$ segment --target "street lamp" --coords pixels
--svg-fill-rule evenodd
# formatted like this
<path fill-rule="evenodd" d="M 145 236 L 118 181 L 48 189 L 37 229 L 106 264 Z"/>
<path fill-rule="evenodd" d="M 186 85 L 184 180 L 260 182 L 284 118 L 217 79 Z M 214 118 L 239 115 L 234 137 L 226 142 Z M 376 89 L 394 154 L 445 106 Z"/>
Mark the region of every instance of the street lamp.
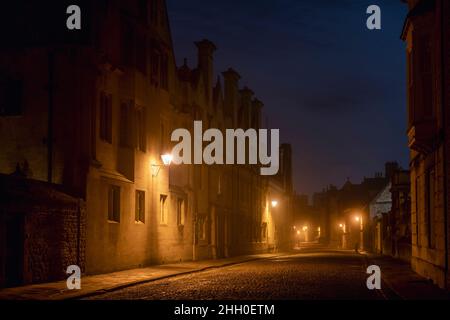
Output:
<path fill-rule="evenodd" d="M 169 166 L 171 163 L 173 159 L 173 156 L 170 154 L 163 154 L 162 156 L 161 154 L 161 158 L 163 162 L 163 163 L 165 166 Z"/>
<path fill-rule="evenodd" d="M 173 156 L 170 154 L 163 154 L 162 156 L 161 154 L 161 159 L 164 166 L 169 166 L 171 163 L 173 159 Z M 157 176 L 160 170 L 161 166 L 161 165 L 156 164 L 152 164 L 151 166 L 152 172 L 152 176 L 155 177 Z"/>
<path fill-rule="evenodd" d="M 271 203 L 272 207 L 274 208 L 278 205 L 278 201 L 276 200 L 272 200 Z"/>

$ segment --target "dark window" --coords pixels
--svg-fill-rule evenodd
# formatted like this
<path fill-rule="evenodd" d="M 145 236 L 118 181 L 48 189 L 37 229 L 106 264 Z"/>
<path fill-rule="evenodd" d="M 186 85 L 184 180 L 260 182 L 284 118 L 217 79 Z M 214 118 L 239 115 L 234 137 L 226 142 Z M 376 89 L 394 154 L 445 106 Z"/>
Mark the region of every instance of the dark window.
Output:
<path fill-rule="evenodd" d="M 137 140 L 136 142 L 136 146 L 140 151 L 145 152 L 146 152 L 146 140 L 145 119 L 145 115 L 144 108 L 142 107 L 138 107 L 135 112 L 136 118 L 135 122 L 136 124 L 136 136 Z"/>
<path fill-rule="evenodd" d="M 134 130 L 133 123 L 133 108 L 132 103 L 123 102 L 121 105 L 120 116 L 120 145 L 123 147 L 127 147 L 132 148 L 134 144 L 133 135 Z"/>
<path fill-rule="evenodd" d="M 435 220 L 434 222 L 435 214 L 435 203 L 434 199 L 435 195 L 435 171 L 432 169 L 427 171 L 426 182 L 426 202 L 427 206 L 425 211 L 426 217 L 425 221 L 426 225 L 428 244 L 430 248 L 435 248 Z"/>
<path fill-rule="evenodd" d="M 108 190 L 108 219 L 109 221 L 120 222 L 120 187 L 111 185 Z"/>
<path fill-rule="evenodd" d="M 167 54 L 163 54 L 165 55 L 161 55 L 161 81 L 160 81 L 162 89 L 168 90 L 168 58 Z"/>
<path fill-rule="evenodd" d="M 206 220 L 204 216 L 200 216 L 197 220 L 198 221 L 197 228 L 198 239 L 203 241 L 206 240 Z"/>
<path fill-rule="evenodd" d="M 184 199 L 180 198 L 178 198 L 177 201 L 177 222 L 178 226 L 183 226 L 185 223 L 185 212 Z"/>
<path fill-rule="evenodd" d="M 106 95 L 105 93 L 101 93 L 100 100 L 100 138 L 108 143 L 112 143 L 112 95 Z"/>
<path fill-rule="evenodd" d="M 139 16 L 143 22 L 147 23 L 148 21 L 148 15 L 149 11 L 148 4 L 148 0 L 139 0 Z"/>
<path fill-rule="evenodd" d="M 432 65 L 432 50 L 430 37 L 431 36 L 427 35 L 420 38 L 419 49 L 420 78 L 422 84 L 421 88 L 422 100 L 422 112 L 423 116 L 431 116 L 433 113 L 433 88 Z"/>
<path fill-rule="evenodd" d="M 421 238 L 420 231 L 421 233 L 420 226 L 420 212 L 419 214 L 420 206 L 419 200 L 420 198 L 420 177 L 416 177 L 415 186 L 415 202 L 416 222 L 416 242 L 417 246 L 421 246 Z"/>
<path fill-rule="evenodd" d="M 166 205 L 167 195 L 160 195 L 160 223 L 162 224 L 166 224 L 168 223 L 167 210 Z"/>
<path fill-rule="evenodd" d="M 0 116 L 17 116 L 22 114 L 22 94 L 23 86 L 22 81 L 19 80 L 5 79 L 0 78 Z"/>
<path fill-rule="evenodd" d="M 151 22 L 153 25 L 157 25 L 158 21 L 158 6 L 158 0 L 151 0 L 151 5 L 150 16 Z"/>
<path fill-rule="evenodd" d="M 122 63 L 126 66 L 130 66 L 130 67 L 134 66 L 135 50 L 134 42 L 133 40 L 134 34 L 132 26 L 128 22 L 124 21 L 122 24 L 121 29 L 121 51 Z"/>
<path fill-rule="evenodd" d="M 135 221 L 144 223 L 145 221 L 145 191 L 136 190 L 135 203 Z"/>
<path fill-rule="evenodd" d="M 160 59 L 160 54 L 156 44 L 156 41 L 152 41 L 151 50 L 150 60 L 151 70 L 151 77 L 150 75 L 151 80 L 151 84 L 157 86 L 159 85 L 160 75 L 159 71 Z"/>
<path fill-rule="evenodd" d="M 136 68 L 144 74 L 147 74 L 147 41 L 146 43 L 145 35 L 141 33 L 137 33 L 136 48 Z"/>
<path fill-rule="evenodd" d="M 409 125 L 413 125 L 413 124 L 415 120 L 414 114 L 415 110 L 414 105 L 415 101 L 414 96 L 414 78 L 413 57 L 413 53 L 412 51 L 408 51 L 407 57 L 407 61 L 408 83 L 408 106 L 409 104 L 408 113 Z"/>

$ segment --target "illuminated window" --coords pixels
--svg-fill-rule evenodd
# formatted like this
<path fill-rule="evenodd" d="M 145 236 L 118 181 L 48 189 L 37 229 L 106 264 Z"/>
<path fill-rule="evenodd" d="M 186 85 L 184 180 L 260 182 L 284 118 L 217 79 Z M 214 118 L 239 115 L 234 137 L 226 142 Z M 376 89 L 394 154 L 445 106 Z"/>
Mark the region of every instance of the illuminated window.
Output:
<path fill-rule="evenodd" d="M 136 190 L 135 201 L 135 221 L 145 223 L 145 191 Z"/>
<path fill-rule="evenodd" d="M 110 185 L 108 189 L 108 220 L 111 221 L 116 222 L 120 222 L 120 187 L 112 185 Z"/>
<path fill-rule="evenodd" d="M 160 195 L 160 223 L 163 224 L 167 224 L 167 210 L 166 205 L 167 195 Z"/>

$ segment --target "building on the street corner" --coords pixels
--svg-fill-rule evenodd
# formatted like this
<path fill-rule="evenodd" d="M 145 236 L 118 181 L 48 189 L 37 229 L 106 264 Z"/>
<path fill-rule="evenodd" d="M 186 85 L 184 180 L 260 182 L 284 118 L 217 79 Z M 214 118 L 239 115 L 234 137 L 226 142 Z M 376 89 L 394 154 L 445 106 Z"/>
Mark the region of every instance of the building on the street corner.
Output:
<path fill-rule="evenodd" d="M 361 183 L 355 184 L 348 179 L 341 188 L 330 186 L 322 192 L 314 195 L 314 205 L 320 217 L 324 241 L 330 245 L 342 248 L 355 249 L 370 249 L 372 245 L 371 222 L 369 208 L 370 203 L 380 192 L 386 188 L 390 182 L 390 178 L 398 167 L 397 162 L 386 162 L 384 174 L 378 171 L 373 177 L 365 177 Z"/>
<path fill-rule="evenodd" d="M 223 132 L 226 128 L 262 128 L 262 104 L 248 87 L 239 87 L 240 74 L 230 68 L 217 77 L 214 68 L 215 45 L 209 39 L 196 42 L 198 57 L 192 68 L 186 60 L 180 67 L 176 64 L 165 1 L 133 1 L 91 1 L 84 6 L 83 29 L 79 36 L 69 36 L 53 25 L 50 18 L 47 23 L 34 23 L 45 5 L 38 3 L 16 8 L 29 24 L 10 23 L 23 38 L 6 39 L 1 45 L 0 63 L 0 181 L 19 181 L 11 184 L 11 195 L 26 194 L 23 205 L 0 200 L 0 286 L 49 281 L 64 277 L 67 265 L 78 264 L 85 274 L 95 274 L 160 263 L 216 258 L 288 248 L 291 244 L 292 151 L 289 143 L 280 146 L 280 170 L 276 176 L 261 176 L 259 165 L 173 165 L 167 156 L 174 144 L 170 140 L 171 132 L 178 127 L 192 130 L 194 120 L 202 120 L 203 130 L 216 127 Z M 9 183 L 1 182 L 2 194 Z M 21 250 L 9 250 L 13 245 Z"/>
<path fill-rule="evenodd" d="M 411 224 L 409 171 L 398 169 L 392 174 L 391 179 L 388 185 L 370 202 L 369 206 L 371 229 L 370 238 L 371 236 L 371 247 L 368 249 L 375 253 L 389 255 L 409 262 L 411 254 Z"/>
<path fill-rule="evenodd" d="M 450 281 L 448 275 L 449 243 L 448 235 L 450 226 L 448 216 L 449 209 L 450 129 L 450 93 L 449 89 L 450 71 L 449 57 L 450 51 L 450 2 L 445 0 L 407 0 L 409 12 L 405 21 L 401 37 L 406 42 L 407 64 L 408 136 L 410 152 L 411 214 L 412 240 L 412 253 L 411 260 L 412 268 L 421 275 L 432 280 L 441 287 L 449 287 Z"/>
<path fill-rule="evenodd" d="M 391 185 L 390 181 L 370 202 L 368 206 L 369 208 L 369 220 L 368 227 L 370 228 L 369 235 L 370 239 L 368 249 L 375 253 L 384 254 L 386 233 L 388 235 L 387 229 L 386 218 L 390 211 L 392 206 Z"/>

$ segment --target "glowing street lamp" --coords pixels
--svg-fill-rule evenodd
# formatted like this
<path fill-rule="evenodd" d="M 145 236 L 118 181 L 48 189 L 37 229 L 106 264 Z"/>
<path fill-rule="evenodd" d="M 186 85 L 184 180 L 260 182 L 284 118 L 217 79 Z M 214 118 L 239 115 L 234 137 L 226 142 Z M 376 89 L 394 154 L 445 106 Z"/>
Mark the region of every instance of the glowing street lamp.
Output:
<path fill-rule="evenodd" d="M 343 228 L 343 224 L 342 223 L 338 225 L 340 226 L 338 227 Z"/>
<path fill-rule="evenodd" d="M 305 231 L 305 233 L 308 229 L 308 227 L 307 226 L 303 226 L 303 231 Z"/>
<path fill-rule="evenodd" d="M 163 154 L 162 156 L 161 154 L 161 159 L 164 166 L 169 166 L 171 163 L 173 159 L 173 156 L 170 154 Z M 152 164 L 151 166 L 152 172 L 152 176 L 155 177 L 157 176 L 160 170 L 161 166 L 161 165 L 156 164 Z"/>
<path fill-rule="evenodd" d="M 161 155 L 161 157 L 162 161 L 165 166 L 169 166 L 171 163 L 173 159 L 173 156 L 170 154 L 165 154 Z"/>
<path fill-rule="evenodd" d="M 278 201 L 274 200 L 273 201 L 272 199 L 271 204 L 273 208 L 277 207 L 278 203 Z"/>

